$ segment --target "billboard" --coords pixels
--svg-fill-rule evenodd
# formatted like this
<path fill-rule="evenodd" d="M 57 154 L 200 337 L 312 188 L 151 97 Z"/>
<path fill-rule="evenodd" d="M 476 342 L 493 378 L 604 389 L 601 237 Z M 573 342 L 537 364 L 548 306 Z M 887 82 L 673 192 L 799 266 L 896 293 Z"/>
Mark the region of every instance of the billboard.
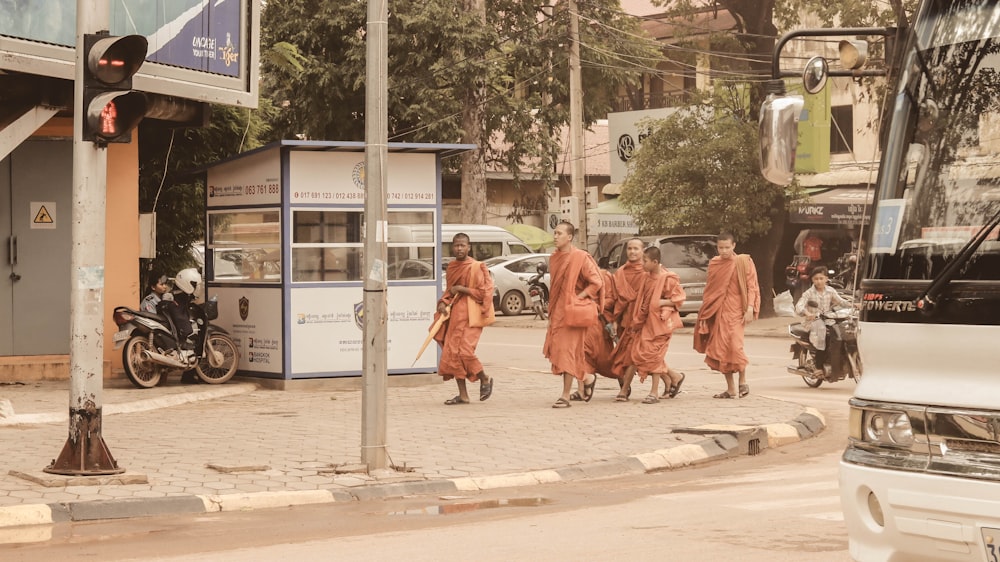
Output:
<path fill-rule="evenodd" d="M 149 41 L 147 60 L 133 82 L 135 89 L 196 100 L 237 105 L 256 106 L 260 3 L 254 0 L 116 0 L 111 3 L 108 27 L 112 35 L 141 34 Z M 72 80 L 74 75 L 76 20 L 76 0 L 0 0 L 0 69 Z"/>

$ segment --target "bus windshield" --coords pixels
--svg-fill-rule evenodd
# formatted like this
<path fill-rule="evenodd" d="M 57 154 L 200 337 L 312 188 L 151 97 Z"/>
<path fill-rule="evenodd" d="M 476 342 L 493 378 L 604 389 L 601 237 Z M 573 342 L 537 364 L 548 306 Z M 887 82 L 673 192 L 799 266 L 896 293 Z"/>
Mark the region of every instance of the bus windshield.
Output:
<path fill-rule="evenodd" d="M 994 2 L 970 0 L 927 2 L 928 13 L 915 30 L 915 40 L 903 65 L 893 111 L 894 129 L 888 140 L 883 161 L 883 188 L 879 195 L 870 238 L 871 279 L 930 280 L 939 274 L 957 254 L 1000 210 L 1000 5 Z M 957 280 L 1000 281 L 1000 242 L 996 228 L 950 279 Z"/>

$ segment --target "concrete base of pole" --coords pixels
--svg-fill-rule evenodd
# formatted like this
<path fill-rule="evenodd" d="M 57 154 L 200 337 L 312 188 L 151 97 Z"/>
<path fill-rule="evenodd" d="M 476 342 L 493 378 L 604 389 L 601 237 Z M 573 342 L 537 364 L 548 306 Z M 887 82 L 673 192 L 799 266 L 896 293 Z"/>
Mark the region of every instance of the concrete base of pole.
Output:
<path fill-rule="evenodd" d="M 59 456 L 51 465 L 43 469 L 45 473 L 64 475 L 79 476 L 119 474 L 125 472 L 125 468 L 119 468 L 103 439 L 101 429 L 103 412 L 99 409 L 77 410 L 71 408 L 69 412 L 70 424 L 70 435 Z"/>

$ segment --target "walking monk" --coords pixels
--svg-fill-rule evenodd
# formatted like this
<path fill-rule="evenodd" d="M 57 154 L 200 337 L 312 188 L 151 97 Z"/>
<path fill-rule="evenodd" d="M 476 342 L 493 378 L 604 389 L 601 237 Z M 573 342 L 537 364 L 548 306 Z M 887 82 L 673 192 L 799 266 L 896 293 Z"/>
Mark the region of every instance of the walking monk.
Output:
<path fill-rule="evenodd" d="M 482 364 L 476 355 L 476 350 L 483 328 L 469 326 L 469 306 L 482 306 L 492 308 L 493 280 L 485 264 L 468 257 L 470 246 L 469 236 L 463 232 L 453 236 L 452 253 L 455 259 L 449 263 L 446 274 L 447 285 L 444 296 L 438 301 L 437 310 L 438 315 L 446 314 L 450 306 L 450 315 L 434 338 L 443 347 L 438 372 L 445 381 L 455 378 L 460 394 L 444 402 L 447 406 L 470 403 L 465 381 L 475 382 L 480 379 L 480 401 L 486 401 L 492 394 L 494 379 L 485 374 Z"/>
<path fill-rule="evenodd" d="M 573 246 L 575 228 L 571 223 L 564 221 L 557 226 L 553 235 L 556 249 L 550 257 L 550 285 L 549 322 L 542 353 L 550 361 L 553 374 L 561 375 L 563 379 L 563 391 L 561 397 L 553 404 L 553 408 L 569 408 L 573 381 L 577 381 L 579 394 L 585 402 L 591 400 L 596 382 L 596 374 L 586 372 L 587 368 L 584 346 L 587 327 L 574 327 L 567 324 L 567 310 L 573 298 L 597 300 L 602 284 L 602 277 L 594 260 L 588 253 Z M 597 304 L 594 302 L 594 322 L 597 322 Z"/>
<path fill-rule="evenodd" d="M 635 373 L 634 363 L 632 361 L 632 352 L 636 339 L 639 335 L 638 329 L 633 330 L 633 311 L 644 281 L 647 276 L 643 268 L 643 256 L 644 242 L 637 238 L 632 238 L 626 244 L 626 263 L 620 266 L 614 275 L 615 303 L 614 314 L 617 324 L 618 343 L 615 349 L 613 359 L 613 371 L 619 379 L 621 389 L 615 401 L 626 402 L 631 394 L 631 383 Z"/>
<path fill-rule="evenodd" d="M 613 369 L 613 358 L 615 347 L 612 332 L 609 332 L 609 325 L 613 330 L 613 311 L 616 299 L 614 292 L 614 284 L 612 275 L 604 269 L 599 269 L 603 283 L 603 297 L 598 318 L 594 325 L 586 330 L 584 349 L 586 364 L 585 372 L 598 374 L 621 381 Z M 571 400 L 579 401 L 584 399 L 579 392 L 574 392 L 570 396 Z"/>
<path fill-rule="evenodd" d="M 760 298 L 756 269 L 749 255 L 735 255 L 735 239 L 732 234 L 724 233 L 718 237 L 717 244 L 718 255 L 710 261 L 702 305 L 699 311 L 694 338 L 694 349 L 707 355 L 705 361 L 710 368 L 722 372 L 726 379 L 727 390 L 712 397 L 724 399 L 742 397 L 749 394 L 749 387 L 746 381 L 746 370 L 748 359 L 744 351 L 744 327 L 759 316 Z M 734 380 L 733 373 L 738 373 L 739 381 L 738 390 Z"/>
<path fill-rule="evenodd" d="M 668 369 L 665 357 L 673 331 L 683 326 L 679 311 L 686 298 L 678 275 L 662 267 L 660 263 L 661 253 L 658 247 L 645 248 L 642 264 L 647 276 L 634 308 L 632 322 L 639 334 L 634 343 L 632 353 L 632 361 L 640 377 L 640 382 L 644 382 L 647 375 L 652 377 L 650 394 L 642 401 L 645 405 L 658 403 L 658 383 L 661 379 L 664 384 L 664 397 L 675 398 L 686 375 Z"/>

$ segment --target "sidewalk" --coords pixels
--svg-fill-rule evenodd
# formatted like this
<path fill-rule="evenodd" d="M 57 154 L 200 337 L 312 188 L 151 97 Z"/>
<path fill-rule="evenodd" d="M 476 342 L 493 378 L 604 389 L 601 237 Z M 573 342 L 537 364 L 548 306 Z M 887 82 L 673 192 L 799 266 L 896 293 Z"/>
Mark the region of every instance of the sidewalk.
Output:
<path fill-rule="evenodd" d="M 68 383 L 43 382 L 0 386 L 0 404 L 7 399 L 14 412 L 0 410 L 0 527 L 74 520 L 104 519 L 173 513 L 199 513 L 424 494 L 453 495 L 476 490 L 633 474 L 678 468 L 723 457 L 750 454 L 810 437 L 825 427 L 821 414 L 809 408 L 752 394 L 741 400 L 712 400 L 719 379 L 705 368 L 689 370 L 680 396 L 654 405 L 613 402 L 618 386 L 612 379 L 599 378 L 594 400 L 563 410 L 550 409 L 555 389 L 552 374 L 487 364 L 497 381 L 492 399 L 461 406 L 443 406 L 442 401 L 455 393 L 452 383 L 388 389 L 388 454 L 398 469 L 370 475 L 359 469 L 361 434 L 361 392 L 349 390 L 267 391 L 242 378 L 220 386 L 180 384 L 175 378 L 155 389 L 138 390 L 122 379 L 106 382 L 103 398 L 103 435 L 109 449 L 126 473 L 113 477 L 66 477 L 41 472 L 58 455 L 67 439 Z M 757 321 L 747 335 L 779 335 L 789 319 Z M 649 427 L 663 427 L 661 434 L 650 433 Z"/>

